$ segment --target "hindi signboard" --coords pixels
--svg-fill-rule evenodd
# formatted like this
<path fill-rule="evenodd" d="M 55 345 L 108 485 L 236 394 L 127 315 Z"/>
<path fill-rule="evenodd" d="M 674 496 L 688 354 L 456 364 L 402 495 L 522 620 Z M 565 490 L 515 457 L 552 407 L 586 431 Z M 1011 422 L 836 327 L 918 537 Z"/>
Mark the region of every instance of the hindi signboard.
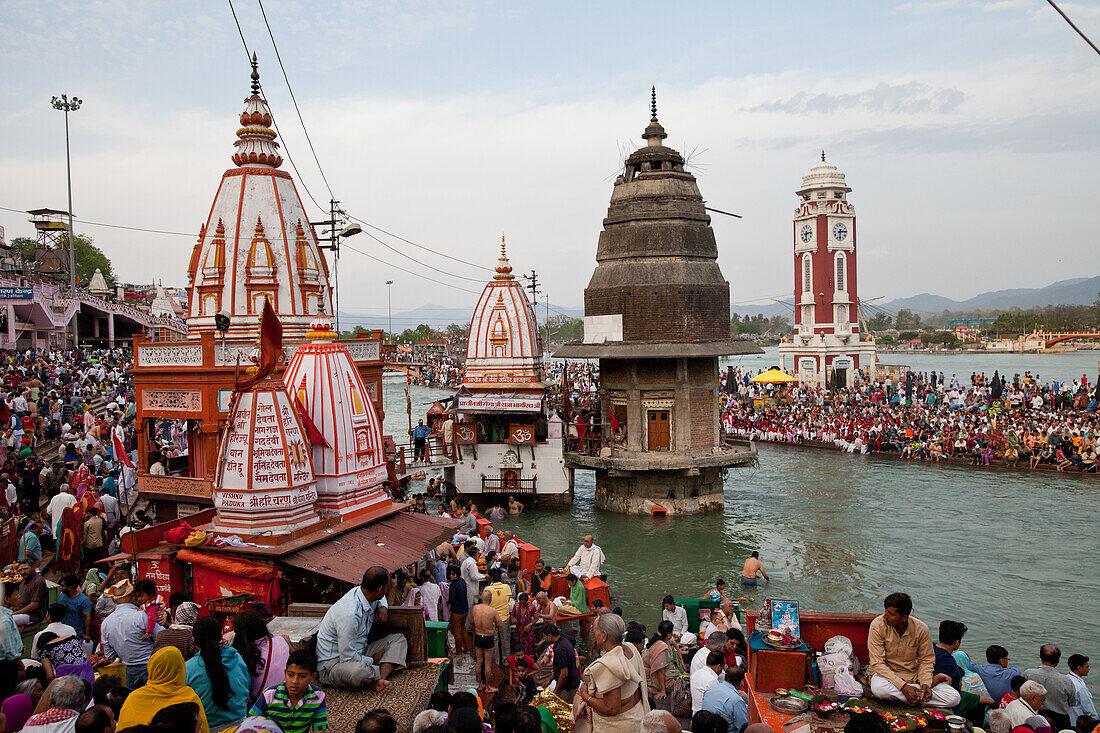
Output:
<path fill-rule="evenodd" d="M 493 396 L 473 396 L 461 395 L 457 398 L 459 411 L 488 411 L 511 412 L 537 412 L 541 410 L 542 402 L 540 398 L 499 397 Z"/>

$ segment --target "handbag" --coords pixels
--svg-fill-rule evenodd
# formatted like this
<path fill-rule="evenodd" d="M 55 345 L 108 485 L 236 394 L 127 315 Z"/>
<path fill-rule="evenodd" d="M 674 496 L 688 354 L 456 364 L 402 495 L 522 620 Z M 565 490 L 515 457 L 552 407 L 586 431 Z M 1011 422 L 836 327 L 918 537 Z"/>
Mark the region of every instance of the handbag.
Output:
<path fill-rule="evenodd" d="M 673 688 L 671 694 L 670 712 L 677 718 L 691 718 L 691 702 L 690 679 L 679 678 L 674 681 Z"/>

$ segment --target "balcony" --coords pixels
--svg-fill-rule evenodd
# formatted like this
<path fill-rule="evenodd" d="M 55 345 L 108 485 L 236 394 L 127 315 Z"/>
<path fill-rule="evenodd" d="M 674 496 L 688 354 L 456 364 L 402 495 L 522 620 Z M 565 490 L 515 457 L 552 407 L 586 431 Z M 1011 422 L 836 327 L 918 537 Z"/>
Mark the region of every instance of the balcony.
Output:
<path fill-rule="evenodd" d="M 482 476 L 482 493 L 493 494 L 536 494 L 536 476 L 507 479 L 500 477 L 490 477 Z"/>

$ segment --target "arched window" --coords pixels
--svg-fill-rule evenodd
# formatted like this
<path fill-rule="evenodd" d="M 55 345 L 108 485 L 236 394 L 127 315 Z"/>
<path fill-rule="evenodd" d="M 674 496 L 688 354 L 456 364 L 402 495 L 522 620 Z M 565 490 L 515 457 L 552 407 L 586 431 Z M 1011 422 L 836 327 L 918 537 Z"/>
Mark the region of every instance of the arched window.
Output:
<path fill-rule="evenodd" d="M 841 304 L 836 306 L 836 321 L 838 325 L 843 325 L 848 323 L 848 311 L 846 305 Z"/>
<path fill-rule="evenodd" d="M 838 252 L 836 256 L 836 264 L 835 262 L 836 273 L 835 280 L 837 292 L 846 292 L 846 266 L 845 257 L 843 253 Z"/>
<path fill-rule="evenodd" d="M 807 293 L 812 292 L 812 261 L 809 253 L 805 253 L 803 256 L 802 267 L 802 292 Z"/>

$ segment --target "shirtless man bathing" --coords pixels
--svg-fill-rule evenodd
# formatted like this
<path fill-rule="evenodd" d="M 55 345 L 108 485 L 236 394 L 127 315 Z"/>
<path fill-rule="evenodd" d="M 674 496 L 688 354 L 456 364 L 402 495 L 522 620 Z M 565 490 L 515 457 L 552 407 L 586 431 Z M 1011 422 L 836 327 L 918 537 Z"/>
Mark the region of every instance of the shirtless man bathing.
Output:
<path fill-rule="evenodd" d="M 755 586 L 759 585 L 759 575 L 766 581 L 770 580 L 760 560 L 758 551 L 753 551 L 750 557 L 745 561 L 741 575 L 740 583 L 744 586 Z"/>
<path fill-rule="evenodd" d="M 492 599 L 492 592 L 486 589 L 480 594 L 481 602 L 470 610 L 473 622 L 474 636 L 475 673 L 479 685 L 478 690 L 489 693 L 496 693 L 499 689 L 491 686 L 494 666 L 494 650 L 497 627 L 503 628 L 499 612 L 489 603 Z"/>

